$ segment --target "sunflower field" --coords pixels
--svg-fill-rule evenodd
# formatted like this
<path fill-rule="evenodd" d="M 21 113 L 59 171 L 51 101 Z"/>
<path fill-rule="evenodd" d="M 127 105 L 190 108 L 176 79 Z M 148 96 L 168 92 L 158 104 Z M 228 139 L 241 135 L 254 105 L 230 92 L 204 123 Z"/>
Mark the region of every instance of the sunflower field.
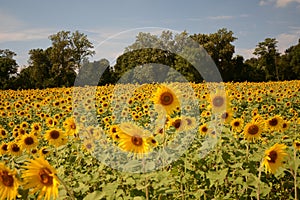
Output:
<path fill-rule="evenodd" d="M 300 116 L 300 81 L 285 81 L 287 82 L 237 83 L 195 83 L 125 84 L 63 88 L 51 88 L 39 90 L 0 90 L 0 199 L 82 199 L 86 200 L 107 199 L 132 199 L 137 200 L 148 199 L 299 199 L 300 186 Z"/>

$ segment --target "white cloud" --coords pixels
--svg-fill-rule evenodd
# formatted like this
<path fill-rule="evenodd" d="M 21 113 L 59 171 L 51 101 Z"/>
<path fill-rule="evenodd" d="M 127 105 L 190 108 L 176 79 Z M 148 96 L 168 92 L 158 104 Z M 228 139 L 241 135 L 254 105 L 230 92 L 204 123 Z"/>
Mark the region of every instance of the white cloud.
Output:
<path fill-rule="evenodd" d="M 235 51 L 235 55 L 239 55 L 243 56 L 245 60 L 254 57 L 253 52 L 254 52 L 254 48 L 247 48 L 249 49 L 245 48 L 236 48 Z"/>
<path fill-rule="evenodd" d="M 41 39 L 47 39 L 49 35 L 55 33 L 55 30 L 47 28 L 34 28 L 30 29 L 25 29 L 17 31 L 11 31 L 1 32 L 0 35 L 0 43 L 6 42 L 17 41 L 25 41 Z"/>
<path fill-rule="evenodd" d="M 224 15 L 220 16 L 212 16 L 208 17 L 208 19 L 215 20 L 225 20 L 234 18 L 234 16 Z"/>
<path fill-rule="evenodd" d="M 273 4 L 275 4 L 276 7 L 280 7 L 280 8 L 284 7 L 293 2 L 298 3 L 300 4 L 300 0 L 260 0 L 259 5 L 262 6 Z"/>
<path fill-rule="evenodd" d="M 12 15 L 1 9 L 0 10 L 0 32 L 7 32 L 18 29 L 19 28 L 25 25 L 26 24 L 22 21 L 18 19 Z"/>
<path fill-rule="evenodd" d="M 297 44 L 300 37 L 300 27 L 297 29 L 295 29 L 288 33 L 283 33 L 278 35 L 276 38 L 278 42 L 278 49 L 280 53 L 284 53 L 284 51 L 290 47 L 295 45 Z"/>

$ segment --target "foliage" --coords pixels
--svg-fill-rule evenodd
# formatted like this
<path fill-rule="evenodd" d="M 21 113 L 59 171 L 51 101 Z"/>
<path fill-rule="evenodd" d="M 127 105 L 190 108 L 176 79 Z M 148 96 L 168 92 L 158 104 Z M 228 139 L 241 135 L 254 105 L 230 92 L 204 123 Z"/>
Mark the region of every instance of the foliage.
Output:
<path fill-rule="evenodd" d="M 194 94 L 186 93 L 180 94 L 187 98 L 196 97 L 199 106 L 192 109 L 199 109 L 199 115 L 197 119 L 197 126 L 192 131 L 195 137 L 191 144 L 177 160 L 156 170 L 145 173 L 132 173 L 116 170 L 117 166 L 105 164 L 105 159 L 97 159 L 93 146 L 97 149 L 97 144 L 109 145 L 118 149 L 111 137 L 110 131 L 112 126 L 118 124 L 120 118 L 129 120 L 146 128 L 155 127 L 155 123 L 150 121 L 149 115 L 155 111 L 149 100 L 158 85 L 152 84 L 126 84 L 71 88 L 51 88 L 40 90 L 24 90 L 20 91 L 4 90 L 0 91 L 2 101 L 0 105 L 0 134 L 1 156 L 0 161 L 10 168 L 17 171 L 16 177 L 20 178 L 22 173 L 21 169 L 27 159 L 41 156 L 45 157 L 57 171 L 57 175 L 62 181 L 59 188 L 59 199 L 97 199 L 259 199 L 297 199 L 297 189 L 299 194 L 299 179 L 300 167 L 299 152 L 293 144 L 295 140 L 299 141 L 299 81 L 283 82 L 249 83 L 225 83 L 226 91 L 230 105 L 226 109 L 231 117 L 224 121 L 217 121 L 218 127 L 217 132 L 208 132 L 204 136 L 198 132 L 199 125 L 214 123 L 216 113 L 212 113 L 211 101 L 208 88 L 213 88 L 214 93 L 220 85 L 213 83 L 202 84 L 184 83 L 173 83 L 179 91 L 186 91 L 186 87 L 193 87 Z M 261 164 L 266 150 L 277 143 L 287 145 L 287 155 L 275 174 L 266 173 Z M 241 119 L 245 122 L 242 126 L 242 130 L 248 122 L 259 119 L 265 124 L 261 137 L 255 141 L 248 141 L 244 139 L 243 132 L 233 129 L 230 122 L 235 119 Z M 30 150 L 22 150 L 21 155 L 13 155 L 11 148 L 5 151 L 3 145 L 19 140 L 21 135 L 30 133 L 37 130 L 38 143 L 37 147 Z M 67 135 L 67 142 L 58 147 L 51 145 L 45 137 L 47 131 L 56 128 L 63 130 Z M 167 122 L 163 138 L 169 141 L 177 134 L 174 127 Z M 33 199 L 37 198 L 38 193 L 32 194 L 20 185 L 19 192 L 19 199 Z M 268 121 L 275 116 L 282 121 L 281 126 L 270 130 Z M 96 115 L 98 120 L 95 129 L 83 129 L 82 125 L 90 125 L 93 115 Z M 191 109 L 190 105 L 185 105 L 182 109 L 182 113 L 177 112 L 168 117 L 170 121 L 182 115 L 185 110 Z M 156 149 L 163 148 L 163 143 L 158 134 L 155 138 L 160 142 Z M 67 126 L 70 117 L 77 119 L 73 125 Z M 39 130 L 32 127 L 35 122 L 40 126 Z M 87 140 L 86 134 L 91 135 L 93 140 Z M 123 94 L 116 93 L 117 86 L 119 89 Z M 115 152 L 110 152 L 109 157 L 113 157 Z M 73 133 L 69 131 L 73 126 Z M 126 97 L 127 92 L 131 95 Z"/>

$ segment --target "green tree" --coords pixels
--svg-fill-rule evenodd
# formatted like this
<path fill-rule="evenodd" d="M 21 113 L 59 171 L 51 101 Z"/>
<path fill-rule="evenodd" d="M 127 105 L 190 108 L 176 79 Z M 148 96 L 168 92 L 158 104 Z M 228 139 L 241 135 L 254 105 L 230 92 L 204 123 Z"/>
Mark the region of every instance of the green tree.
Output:
<path fill-rule="evenodd" d="M 16 56 L 16 53 L 13 52 L 8 49 L 2 50 L 0 48 L 0 89 L 6 89 L 10 87 L 10 83 L 12 76 L 16 75 L 18 66 L 15 59 L 12 57 Z"/>
<path fill-rule="evenodd" d="M 144 80 L 152 81 L 152 80 L 160 82 L 166 80 L 169 72 L 169 68 L 173 68 L 177 71 L 189 81 L 196 81 L 201 79 L 200 75 L 193 65 L 196 61 L 196 50 L 195 45 L 190 45 L 192 40 L 185 31 L 179 34 L 174 34 L 169 31 L 163 31 L 160 36 L 152 35 L 149 33 L 139 33 L 136 37 L 136 41 L 131 45 L 126 48 L 124 54 L 118 57 L 114 69 L 118 79 L 121 77 L 125 80 L 123 76 L 126 71 L 129 72 L 125 75 L 127 80 L 136 81 L 142 80 L 137 77 L 143 77 Z M 191 57 L 194 62 L 190 63 L 184 59 L 187 57 Z M 138 68 L 130 72 L 128 71 L 138 66 Z M 144 77 L 146 73 L 149 77 Z M 137 70 L 141 69 L 144 73 Z M 166 66 L 168 67 L 162 67 L 162 65 Z M 147 67 L 150 68 L 146 70 Z M 157 64 L 159 65 L 152 65 Z"/>
<path fill-rule="evenodd" d="M 29 79 L 34 83 L 34 88 L 39 88 L 54 87 L 55 83 L 51 81 L 52 74 L 51 73 L 52 64 L 51 61 L 51 54 L 52 48 L 50 47 L 45 50 L 41 49 L 31 49 L 29 52 L 29 58 L 28 62 L 29 64 L 28 68 L 30 68 L 31 72 L 29 75 Z"/>
<path fill-rule="evenodd" d="M 258 56 L 258 66 L 261 70 L 265 71 L 266 76 L 265 79 L 268 80 L 279 80 L 279 75 L 278 70 L 277 63 L 276 63 L 279 57 L 277 46 L 278 41 L 274 38 L 266 38 L 263 42 L 259 42 L 259 43 L 256 47 L 253 54 L 257 56 Z"/>
<path fill-rule="evenodd" d="M 284 55 L 280 56 L 279 65 L 280 66 L 279 71 L 282 78 L 282 80 L 288 80 L 299 79 L 300 75 L 300 38 L 298 41 L 298 44 L 290 47 L 286 50 Z"/>
<path fill-rule="evenodd" d="M 219 70 L 222 76 L 224 81 L 229 81 L 231 77 L 232 71 L 232 58 L 235 51 L 234 49 L 234 45 L 232 44 L 237 38 L 233 36 L 233 32 L 229 31 L 225 28 L 221 28 L 223 29 L 219 29 L 216 33 L 208 34 L 197 34 L 191 35 L 191 38 L 199 43 L 207 52 L 211 57 L 215 63 Z"/>

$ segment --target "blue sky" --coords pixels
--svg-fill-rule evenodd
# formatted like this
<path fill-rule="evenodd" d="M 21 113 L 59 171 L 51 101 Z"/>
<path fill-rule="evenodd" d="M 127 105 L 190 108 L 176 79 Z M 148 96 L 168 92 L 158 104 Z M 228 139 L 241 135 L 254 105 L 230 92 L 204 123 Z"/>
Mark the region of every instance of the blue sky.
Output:
<path fill-rule="evenodd" d="M 118 0 L 53 0 L 49 1 L 43 0 L 0 0 L 0 49 L 9 49 L 17 53 L 16 60 L 20 66 L 27 65 L 28 53 L 30 49 L 40 48 L 45 49 L 51 45 L 48 36 L 62 30 L 74 31 L 78 30 L 86 34 L 88 38 L 95 46 L 96 54 L 91 60 L 106 58 L 112 62 L 123 50 L 127 46 L 133 42 L 137 33 L 142 32 L 158 33 L 162 30 L 167 29 L 179 32 L 186 30 L 189 34 L 200 33 L 213 33 L 222 27 L 234 32 L 234 36 L 238 38 L 234 43 L 236 54 L 242 55 L 246 58 L 253 57 L 252 53 L 256 45 L 268 37 L 275 37 L 278 41 L 278 48 L 281 53 L 291 45 L 297 44 L 300 37 L 300 0 L 209 0 L 205 1 L 199 0 Z"/>

